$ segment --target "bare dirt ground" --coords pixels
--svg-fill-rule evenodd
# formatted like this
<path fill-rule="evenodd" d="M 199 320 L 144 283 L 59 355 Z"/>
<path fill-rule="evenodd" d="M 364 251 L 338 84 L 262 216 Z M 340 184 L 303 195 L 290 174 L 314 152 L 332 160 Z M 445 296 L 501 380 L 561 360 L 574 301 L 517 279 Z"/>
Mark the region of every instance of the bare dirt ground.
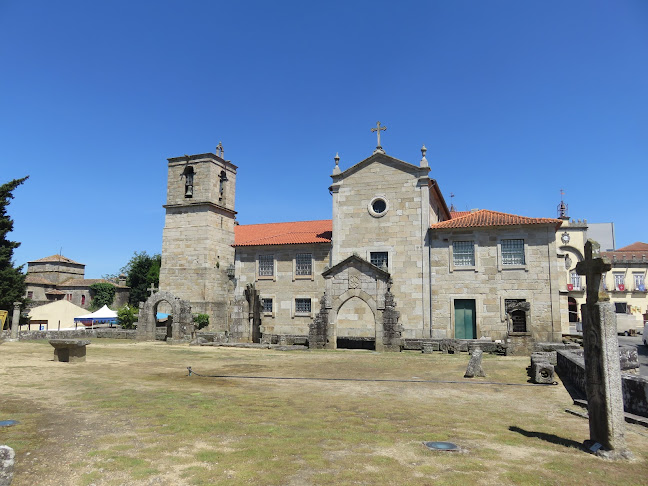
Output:
<path fill-rule="evenodd" d="M 588 436 L 587 420 L 565 413 L 566 408 L 575 408 L 563 386 L 527 386 L 526 358 L 485 357 L 486 379 L 462 379 L 468 356 L 357 352 L 282 352 L 267 350 L 177 346 L 94 339 L 86 363 L 54 363 L 52 346 L 45 342 L 4 343 L 0 348 L 0 420 L 15 419 L 21 424 L 0 430 L 0 443 L 11 445 L 18 453 L 14 486 L 49 485 L 331 484 L 532 484 L 648 484 L 648 429 L 627 424 L 627 439 L 636 459 L 628 463 L 609 463 L 581 451 L 580 443 Z M 430 440 L 452 441 L 463 447 L 463 453 L 433 453 L 421 444 Z M 215 378 L 188 376 L 187 365 L 200 374 L 231 376 Z M 368 381 L 328 381 L 329 377 Z"/>

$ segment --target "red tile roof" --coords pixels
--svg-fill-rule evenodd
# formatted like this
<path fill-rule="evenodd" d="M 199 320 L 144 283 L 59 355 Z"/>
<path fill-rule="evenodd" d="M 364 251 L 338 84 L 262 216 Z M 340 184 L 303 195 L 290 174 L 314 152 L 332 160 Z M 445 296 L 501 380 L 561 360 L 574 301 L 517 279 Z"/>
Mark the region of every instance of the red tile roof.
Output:
<path fill-rule="evenodd" d="M 632 244 L 610 252 L 601 252 L 601 254 L 613 261 L 639 262 L 643 263 L 648 261 L 648 244 L 640 242 L 636 242 Z"/>
<path fill-rule="evenodd" d="M 470 214 L 470 211 L 450 211 L 451 219 L 453 219 L 464 216 Z"/>
<path fill-rule="evenodd" d="M 316 221 L 310 221 L 243 225 L 235 226 L 235 241 L 234 246 L 280 245 L 293 244 L 322 243 L 330 243 L 332 235 L 332 220 L 318 220 Z"/>
<path fill-rule="evenodd" d="M 29 262 L 29 263 L 33 263 L 40 262 L 38 263 L 55 262 L 69 263 L 73 264 L 86 266 L 72 260 L 61 255 L 53 255 L 41 259 Z"/>
<path fill-rule="evenodd" d="M 620 252 L 636 252 L 634 251 L 643 252 L 648 252 L 648 243 L 638 242 L 633 243 L 633 244 L 620 248 L 615 251 Z"/>
<path fill-rule="evenodd" d="M 557 228 L 563 222 L 559 219 L 547 218 L 533 218 L 504 213 L 488 210 L 479 210 L 474 212 L 445 221 L 430 225 L 434 229 L 445 229 L 464 228 L 481 227 L 504 226 L 523 225 L 554 224 Z"/>

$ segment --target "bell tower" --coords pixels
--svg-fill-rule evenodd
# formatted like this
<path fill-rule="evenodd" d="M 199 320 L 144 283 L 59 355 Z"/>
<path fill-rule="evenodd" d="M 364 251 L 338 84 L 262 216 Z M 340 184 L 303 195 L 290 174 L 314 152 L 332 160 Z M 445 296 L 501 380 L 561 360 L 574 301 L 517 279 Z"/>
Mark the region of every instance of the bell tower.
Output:
<path fill-rule="evenodd" d="M 210 317 L 210 328 L 214 330 L 226 330 L 228 319 L 228 303 L 232 285 L 227 274 L 228 267 L 234 264 L 234 230 L 236 213 L 234 209 L 235 197 L 236 166 L 224 158 L 222 144 L 218 143 L 217 152 L 168 158 L 167 202 L 164 206 L 166 210 L 162 249 L 162 265 L 160 271 L 160 290 L 169 291 L 177 297 L 189 301 L 192 307 L 192 313 L 207 313 Z"/>

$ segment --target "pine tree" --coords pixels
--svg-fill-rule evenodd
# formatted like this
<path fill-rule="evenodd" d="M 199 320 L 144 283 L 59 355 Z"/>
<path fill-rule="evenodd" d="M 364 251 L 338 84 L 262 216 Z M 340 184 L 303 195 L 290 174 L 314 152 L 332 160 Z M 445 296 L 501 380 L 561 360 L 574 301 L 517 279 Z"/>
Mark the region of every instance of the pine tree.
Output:
<path fill-rule="evenodd" d="M 13 308 L 13 302 L 19 301 L 24 302 L 25 287 L 25 276 L 22 272 L 23 266 L 14 267 L 13 258 L 13 252 L 21 243 L 8 240 L 7 236 L 13 229 L 13 220 L 8 216 L 6 208 L 14 197 L 12 193 L 17 187 L 27 180 L 28 176 L 20 179 L 16 179 L 4 184 L 0 185 L 0 310 L 6 310 L 11 312 Z"/>

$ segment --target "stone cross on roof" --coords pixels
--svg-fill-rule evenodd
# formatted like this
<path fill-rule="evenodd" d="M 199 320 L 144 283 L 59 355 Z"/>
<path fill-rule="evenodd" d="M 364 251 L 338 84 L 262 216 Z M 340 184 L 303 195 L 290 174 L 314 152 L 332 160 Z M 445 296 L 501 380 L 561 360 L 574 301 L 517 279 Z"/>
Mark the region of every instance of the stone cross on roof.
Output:
<path fill-rule="evenodd" d="M 381 145 L 380 138 L 380 132 L 382 131 L 386 131 L 387 127 L 385 126 L 380 127 L 382 126 L 381 125 L 380 121 L 377 122 L 377 127 L 371 129 L 371 132 L 377 132 L 377 145 L 375 152 L 379 152 L 384 153 L 384 151 Z"/>
<path fill-rule="evenodd" d="M 589 238 L 585 245 L 585 260 L 576 264 L 576 272 L 580 275 L 586 275 L 586 281 L 587 297 L 586 301 L 588 305 L 592 305 L 599 301 L 609 301 L 609 296 L 605 290 L 601 289 L 601 278 L 602 274 L 610 270 L 611 265 L 608 259 L 600 256 L 600 244 Z"/>

